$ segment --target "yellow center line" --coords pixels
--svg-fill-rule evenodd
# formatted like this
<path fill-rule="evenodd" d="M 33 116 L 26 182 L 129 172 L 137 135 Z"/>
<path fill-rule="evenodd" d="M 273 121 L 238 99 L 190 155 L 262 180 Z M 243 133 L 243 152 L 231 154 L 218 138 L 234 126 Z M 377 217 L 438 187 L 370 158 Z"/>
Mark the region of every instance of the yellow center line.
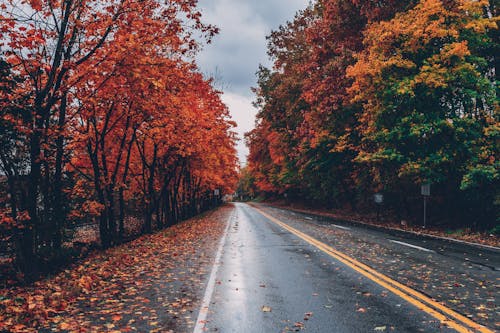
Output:
<path fill-rule="evenodd" d="M 366 265 L 346 255 L 302 232 L 284 223 L 256 207 L 252 205 L 254 209 L 271 221 L 326 253 L 364 276 L 397 295 L 416 307 L 438 319 L 442 323 L 452 328 L 461 333 L 477 331 L 483 333 L 492 333 L 495 332 L 473 321 L 425 295 L 413 289 L 394 280 Z M 442 315 L 443 313 L 449 316 Z"/>

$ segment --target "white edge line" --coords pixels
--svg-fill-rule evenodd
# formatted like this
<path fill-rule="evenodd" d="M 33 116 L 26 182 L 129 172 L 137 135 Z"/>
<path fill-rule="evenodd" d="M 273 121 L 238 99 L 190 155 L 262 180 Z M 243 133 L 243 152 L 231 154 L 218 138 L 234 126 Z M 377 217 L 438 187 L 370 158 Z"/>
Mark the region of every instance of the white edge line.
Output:
<path fill-rule="evenodd" d="M 435 251 L 425 248 L 411 244 L 395 240 L 388 239 L 390 240 L 388 241 L 395 243 L 405 246 L 417 249 L 422 251 L 435 253 Z"/>
<path fill-rule="evenodd" d="M 500 251 L 500 247 L 492 246 L 479 243 L 476 243 L 465 241 L 458 239 L 449 237 L 445 237 L 437 236 L 430 234 L 422 234 L 424 235 L 432 238 L 439 239 L 448 240 L 446 241 L 454 242 L 476 247 L 483 248 L 496 251 Z M 414 233 L 418 235 L 420 234 L 418 233 Z"/>
<path fill-rule="evenodd" d="M 225 227 L 224 233 L 219 243 L 218 249 L 207 285 L 203 299 L 199 312 L 195 327 L 194 328 L 193 333 L 200 333 L 204 332 L 208 311 L 211 300 L 215 287 L 215 281 L 217 272 L 220 265 L 220 260 L 223 247 L 224 247 L 226 236 L 228 234 L 228 230 L 234 217 L 232 213 L 228 219 L 226 229 Z"/>
<path fill-rule="evenodd" d="M 337 228 L 345 230 L 351 230 L 351 228 L 338 225 L 334 224 L 330 224 L 331 226 Z"/>

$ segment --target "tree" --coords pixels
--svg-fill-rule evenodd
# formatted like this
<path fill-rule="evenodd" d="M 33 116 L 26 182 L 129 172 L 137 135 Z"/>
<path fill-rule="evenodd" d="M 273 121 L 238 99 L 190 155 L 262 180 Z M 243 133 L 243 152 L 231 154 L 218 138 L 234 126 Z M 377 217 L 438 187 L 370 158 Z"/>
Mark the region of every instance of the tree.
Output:
<path fill-rule="evenodd" d="M 185 176 L 176 166 L 184 164 L 185 152 L 174 152 L 177 141 L 184 141 L 195 132 L 196 121 L 189 131 L 171 135 L 179 123 L 175 118 L 189 119 L 202 112 L 210 115 L 204 121 L 217 124 L 224 149 L 221 153 L 232 155 L 216 157 L 217 161 L 233 167 L 218 174 L 226 189 L 231 188 L 235 171 L 234 142 L 229 133 L 231 126 L 219 106 L 218 113 L 207 109 L 211 106 L 199 105 L 195 112 L 192 106 L 213 91 L 209 81 L 202 81 L 193 60 L 201 41 L 209 42 L 218 29 L 202 22 L 196 0 L 142 1 L 117 0 L 113 1 L 89 0 L 29 1 L 20 8 L 18 2 L 9 0 L 1 4 L 0 29 L 2 36 L 1 48 L 9 67 L 6 72 L 2 62 L 2 74 L 9 79 L 2 87 L 2 104 L 9 105 L 8 109 L 2 109 L 2 131 L 2 139 L 19 143 L 26 153 L 18 149 L 5 150 L 5 171 L 27 172 L 26 200 L 16 205 L 28 213 L 23 220 L 19 259 L 28 278 L 34 277 L 41 263 L 57 258 L 63 241 L 63 231 L 69 212 L 72 219 L 80 218 L 86 212 L 99 218 L 102 245 L 106 247 L 121 241 L 124 231 L 125 205 L 142 201 L 145 211 L 146 230 L 150 230 L 152 211 L 158 211 L 158 188 L 165 188 L 158 177 L 172 186 L 170 173 Z M 27 166 L 13 165 L 16 153 Z M 133 187 L 141 176 L 148 187 Z M 206 187 L 223 186 L 210 181 Z M 137 202 L 133 196 L 138 193 L 142 195 Z M 204 91 L 194 89 L 202 83 Z M 168 164 L 168 171 L 158 169 Z"/>
<path fill-rule="evenodd" d="M 412 218 L 417 207 L 418 184 L 433 182 L 433 200 L 445 205 L 450 215 L 437 217 L 449 221 L 479 220 L 487 228 L 493 220 L 498 183 L 497 147 L 498 135 L 498 17 L 495 3 L 487 1 L 425 1 L 355 1 L 319 0 L 298 14 L 295 18 L 269 36 L 269 54 L 274 62 L 274 69 L 259 68 L 256 105 L 259 109 L 256 129 L 246 135 L 250 149 L 249 168 L 260 191 L 273 194 L 292 193 L 296 199 L 329 207 L 369 210 L 373 193 L 384 191 L 387 206 L 396 217 Z"/>
<path fill-rule="evenodd" d="M 351 88 L 356 100 L 362 102 L 364 107 L 358 130 L 364 135 L 357 160 L 371 167 L 375 178 L 382 187 L 389 191 L 403 191 L 416 183 L 431 183 L 444 190 L 440 193 L 452 218 L 462 205 L 463 195 L 459 192 L 460 184 L 470 177 L 467 170 L 473 170 L 469 163 L 486 159 L 493 169 L 495 162 L 495 148 L 491 148 L 491 137 L 486 136 L 498 121 L 497 104 L 494 79 L 489 75 L 491 68 L 486 58 L 475 51 L 492 42 L 488 35 L 488 31 L 497 27 L 493 20 L 482 17 L 486 2 L 454 1 L 445 2 L 429 0 L 420 2 L 415 8 L 400 14 L 391 20 L 370 25 L 365 33 L 365 50 L 358 55 L 358 61 L 349 71 L 348 75 L 356 80 Z M 498 182 L 498 175 L 486 173 L 487 182 Z"/>

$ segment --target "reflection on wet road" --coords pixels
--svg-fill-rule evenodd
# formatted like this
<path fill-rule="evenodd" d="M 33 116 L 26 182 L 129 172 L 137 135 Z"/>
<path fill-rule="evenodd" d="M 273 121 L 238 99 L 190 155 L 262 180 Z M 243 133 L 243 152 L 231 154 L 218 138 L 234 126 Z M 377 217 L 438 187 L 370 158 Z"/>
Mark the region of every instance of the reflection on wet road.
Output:
<path fill-rule="evenodd" d="M 207 332 L 281 332 L 304 330 L 310 332 L 451 332 L 455 331 L 442 323 L 435 317 L 402 298 L 349 266 L 269 219 L 247 204 L 235 204 L 235 211 L 230 223 L 215 276 L 215 287 L 210 299 L 209 306 L 203 329 Z"/>

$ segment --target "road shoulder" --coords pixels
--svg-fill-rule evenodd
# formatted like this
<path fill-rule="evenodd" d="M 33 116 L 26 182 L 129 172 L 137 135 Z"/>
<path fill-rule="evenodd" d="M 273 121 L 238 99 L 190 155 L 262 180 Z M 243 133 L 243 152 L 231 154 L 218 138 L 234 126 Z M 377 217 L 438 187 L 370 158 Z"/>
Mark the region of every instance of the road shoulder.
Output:
<path fill-rule="evenodd" d="M 482 243 L 475 241 L 469 241 L 465 236 L 465 239 L 438 235 L 443 232 L 441 231 L 430 229 L 425 229 L 418 227 L 411 229 L 407 226 L 407 229 L 400 227 L 393 223 L 388 225 L 380 224 L 373 221 L 368 222 L 353 218 L 341 217 L 336 214 L 324 211 L 320 211 L 311 209 L 298 208 L 290 206 L 264 202 L 260 203 L 252 202 L 248 204 L 258 206 L 267 206 L 276 208 L 289 210 L 301 214 L 305 214 L 316 217 L 328 219 L 339 222 L 372 229 L 388 231 L 394 234 L 408 235 L 413 235 L 425 238 L 441 240 L 447 242 L 452 242 L 495 251 L 500 251 L 500 241 L 499 237 L 484 235 L 488 238 Z"/>

